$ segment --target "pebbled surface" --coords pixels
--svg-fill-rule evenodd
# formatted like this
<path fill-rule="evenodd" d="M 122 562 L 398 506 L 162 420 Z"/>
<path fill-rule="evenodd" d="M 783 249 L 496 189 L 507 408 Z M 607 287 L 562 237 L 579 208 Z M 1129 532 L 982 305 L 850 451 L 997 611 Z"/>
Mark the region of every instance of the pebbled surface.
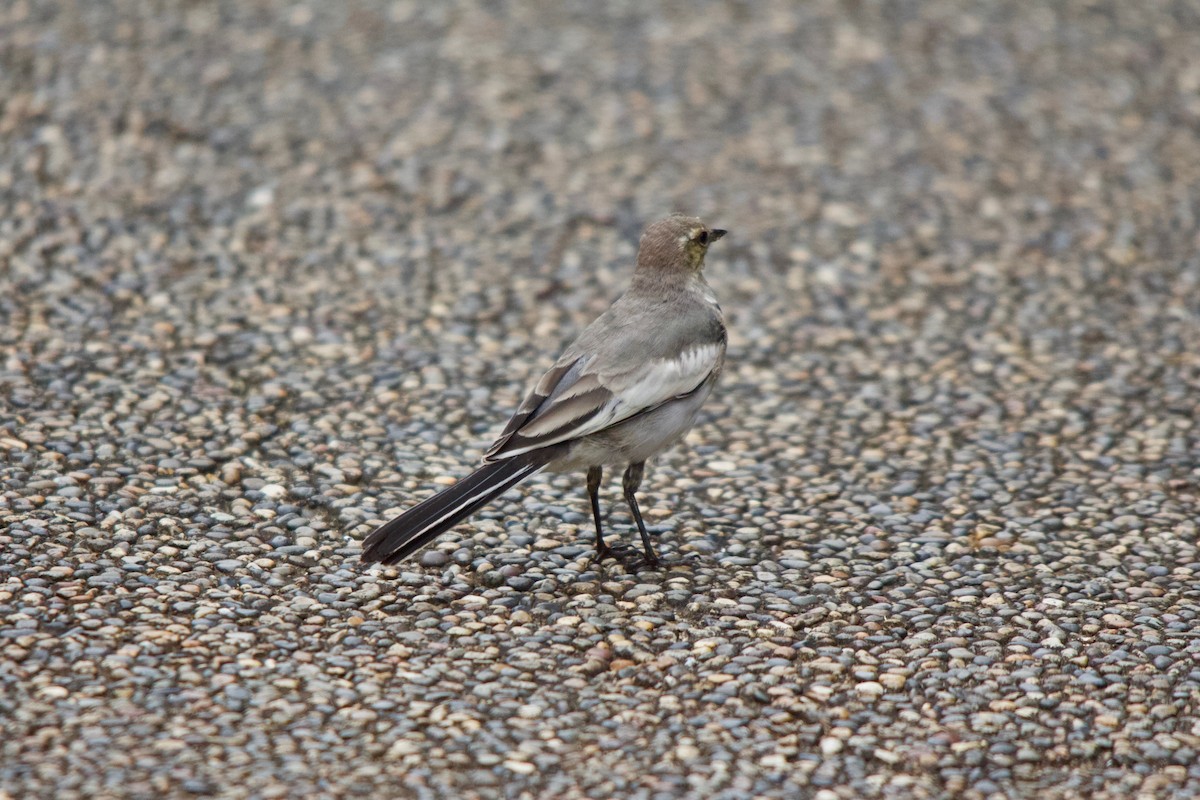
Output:
<path fill-rule="evenodd" d="M 1200 436 L 1196 428 L 1200 377 L 1200 16 L 1190 2 L 957 2 L 568 4 L 183 3 L 147 15 L 136 2 L 16 2 L 0 4 L 0 778 L 2 797 L 388 797 L 637 798 L 1182 797 L 1200 794 Z M 729 365 L 699 428 L 649 472 L 642 503 L 670 566 L 656 572 L 594 567 L 583 476 L 537 479 L 400 569 L 364 569 L 357 544 L 374 523 L 467 472 L 541 368 L 625 286 L 641 225 L 676 208 L 732 231 L 713 251 L 708 273 L 731 322 Z M 613 481 L 605 490 L 615 537 L 634 535 Z"/>

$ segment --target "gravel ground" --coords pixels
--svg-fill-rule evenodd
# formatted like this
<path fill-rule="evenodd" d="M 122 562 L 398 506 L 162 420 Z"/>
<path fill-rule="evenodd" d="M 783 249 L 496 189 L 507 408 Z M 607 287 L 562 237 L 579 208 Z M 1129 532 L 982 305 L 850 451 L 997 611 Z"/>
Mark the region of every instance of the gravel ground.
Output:
<path fill-rule="evenodd" d="M 169 3 L 148 15 L 140 2 L 8 2 L 0 14 L 0 797 L 129 797 L 894 798 L 923 797 L 1162 798 L 1200 795 L 1200 431 L 1200 11 L 1194 2 L 935 2 L 489 3 Z M 676 208 L 733 231 L 713 252 L 708 272 L 732 323 L 729 366 L 702 425 L 650 471 L 643 502 L 670 567 L 637 574 L 589 564 L 591 530 L 581 476 L 536 479 L 398 570 L 363 567 L 359 542 L 375 523 L 468 471 L 539 370 L 626 285 L 641 225 Z M 608 484 L 613 533 L 630 536 L 631 522 Z"/>

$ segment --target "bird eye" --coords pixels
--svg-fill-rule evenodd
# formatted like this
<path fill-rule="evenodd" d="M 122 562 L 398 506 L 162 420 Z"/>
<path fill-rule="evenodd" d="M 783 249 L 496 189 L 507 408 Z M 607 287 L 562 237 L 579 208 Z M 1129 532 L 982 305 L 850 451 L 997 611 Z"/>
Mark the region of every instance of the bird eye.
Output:
<path fill-rule="evenodd" d="M 706 246 L 709 242 L 709 232 L 706 230 L 702 230 L 696 237 L 696 241 L 703 246 Z"/>

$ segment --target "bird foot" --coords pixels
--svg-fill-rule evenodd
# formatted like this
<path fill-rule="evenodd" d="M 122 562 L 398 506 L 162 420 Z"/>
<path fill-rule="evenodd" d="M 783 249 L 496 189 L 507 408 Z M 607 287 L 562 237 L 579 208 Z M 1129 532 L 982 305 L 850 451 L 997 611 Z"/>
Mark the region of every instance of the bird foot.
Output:
<path fill-rule="evenodd" d="M 611 558 L 623 564 L 634 551 L 630 546 L 622 544 L 611 546 L 606 543 L 598 546 L 592 558 L 593 563 L 601 564 L 605 559 Z"/>
<path fill-rule="evenodd" d="M 600 564 L 605 558 L 611 558 L 619 563 L 629 572 L 636 573 L 645 568 L 657 569 L 662 565 L 662 561 L 655 555 L 648 556 L 643 552 L 630 545 L 620 544 L 612 546 L 605 545 L 597 550 L 592 559 L 594 563 Z"/>
<path fill-rule="evenodd" d="M 654 570 L 660 569 L 663 565 L 662 560 L 656 556 L 652 557 L 648 557 L 644 554 L 637 554 L 635 558 L 629 563 L 625 564 L 626 568 L 635 574 L 645 569 Z"/>

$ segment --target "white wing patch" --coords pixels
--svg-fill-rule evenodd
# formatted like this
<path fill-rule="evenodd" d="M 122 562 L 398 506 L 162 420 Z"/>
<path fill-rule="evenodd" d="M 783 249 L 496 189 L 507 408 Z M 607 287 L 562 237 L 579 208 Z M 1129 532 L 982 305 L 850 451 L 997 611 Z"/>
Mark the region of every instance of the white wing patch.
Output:
<path fill-rule="evenodd" d="M 719 345 L 714 343 L 695 347 L 684 352 L 677 358 L 668 360 L 664 359 L 652 361 L 642 370 L 639 378 L 616 396 L 612 402 L 618 407 L 614 421 L 627 418 L 693 389 L 705 379 L 714 367 L 720 351 Z"/>

